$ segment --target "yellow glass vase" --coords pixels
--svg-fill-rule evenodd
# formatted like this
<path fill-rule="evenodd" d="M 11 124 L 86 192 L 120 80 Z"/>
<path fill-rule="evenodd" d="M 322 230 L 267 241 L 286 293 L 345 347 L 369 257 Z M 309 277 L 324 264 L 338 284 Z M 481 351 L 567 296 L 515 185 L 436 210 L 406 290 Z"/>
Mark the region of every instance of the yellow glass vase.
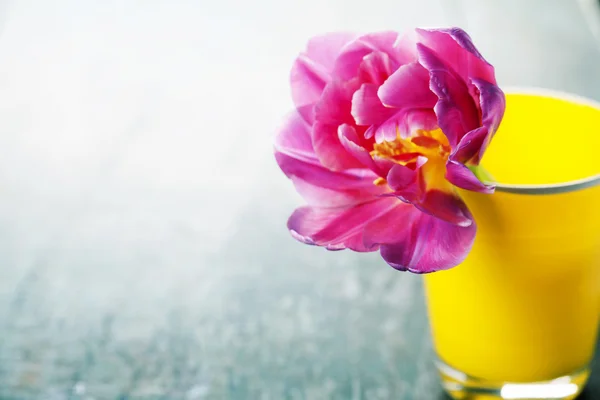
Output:
<path fill-rule="evenodd" d="M 473 214 L 478 227 L 477 236 L 471 253 L 459 267 L 425 276 L 425 283 L 433 340 L 439 360 L 438 365 L 444 387 L 454 399 L 572 399 L 581 391 L 588 377 L 597 339 L 600 305 L 600 104 L 566 94 L 537 91 L 508 93 L 505 118 L 484 159 L 482 164 L 499 185 L 493 195 L 463 192 L 463 196 Z"/>

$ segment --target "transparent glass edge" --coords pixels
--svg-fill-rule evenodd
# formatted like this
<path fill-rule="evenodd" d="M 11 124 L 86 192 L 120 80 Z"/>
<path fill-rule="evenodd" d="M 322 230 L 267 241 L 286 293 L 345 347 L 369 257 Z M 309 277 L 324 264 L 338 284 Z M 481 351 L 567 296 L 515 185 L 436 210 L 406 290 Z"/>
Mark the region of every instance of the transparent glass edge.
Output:
<path fill-rule="evenodd" d="M 492 179 L 482 179 L 483 183 L 496 186 L 496 191 L 507 193 L 530 195 L 542 195 L 566 193 L 585 189 L 600 185 L 600 172 L 599 174 L 577 180 L 552 184 L 511 184 L 496 182 Z M 600 110 L 600 102 L 575 94 L 558 90 L 538 87 L 518 86 L 506 86 L 501 89 L 507 94 L 517 94 L 542 96 L 571 102 L 592 107 Z"/>

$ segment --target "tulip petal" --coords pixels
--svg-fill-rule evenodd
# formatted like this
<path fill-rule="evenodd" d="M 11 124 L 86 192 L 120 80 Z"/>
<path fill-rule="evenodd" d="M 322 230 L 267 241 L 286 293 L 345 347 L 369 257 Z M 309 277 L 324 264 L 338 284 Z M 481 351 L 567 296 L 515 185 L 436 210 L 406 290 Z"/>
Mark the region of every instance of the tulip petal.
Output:
<path fill-rule="evenodd" d="M 371 33 L 360 37 L 345 46 L 341 51 L 335 63 L 332 75 L 343 80 L 348 80 L 357 76 L 361 65 L 365 56 L 375 52 L 381 52 L 389 55 L 391 64 L 390 66 L 392 70 L 398 67 L 399 63 L 403 61 L 403 56 L 394 45 L 398 37 L 398 33 L 390 31 L 382 32 Z"/>
<path fill-rule="evenodd" d="M 385 177 L 389 168 L 389 164 L 379 162 L 373 159 L 370 153 L 365 148 L 360 145 L 360 139 L 354 128 L 349 125 L 345 124 L 340 126 L 338 130 L 339 139 L 345 149 L 359 161 L 361 162 L 363 166 L 371 170 L 381 177 Z"/>
<path fill-rule="evenodd" d="M 321 162 L 324 166 L 333 170 L 341 170 L 353 168 L 361 168 L 362 164 L 347 151 L 340 141 L 338 133 L 338 127 L 344 124 L 354 125 L 354 120 L 351 114 L 351 101 L 353 93 L 358 89 L 358 83 L 348 82 L 332 81 L 326 87 L 322 95 L 320 100 L 315 107 L 315 115 L 316 121 L 313 125 L 311 135 L 314 150 Z"/>
<path fill-rule="evenodd" d="M 437 117 L 434 111 L 427 109 L 411 109 L 402 114 L 402 118 L 399 119 L 398 132 L 400 136 L 406 138 L 412 136 L 415 131 L 420 130 L 431 131 L 437 129 L 438 127 Z"/>
<path fill-rule="evenodd" d="M 351 113 L 351 103 L 354 92 L 360 88 L 359 82 L 344 82 L 336 80 L 329 83 L 325 88 L 318 102 L 315 106 L 315 118 L 317 122 L 339 126 L 344 123 L 353 124 L 354 120 Z"/>
<path fill-rule="evenodd" d="M 381 102 L 378 96 L 378 86 L 371 83 L 364 83 L 354 94 L 352 98 L 352 106 L 351 113 L 357 125 L 367 125 L 380 124 L 384 122 L 398 111 L 384 106 Z"/>
<path fill-rule="evenodd" d="M 386 177 L 389 172 L 393 166 L 397 165 L 395 162 L 387 158 L 383 158 L 376 155 L 372 157 L 372 158 L 374 162 L 377 166 L 381 177 Z"/>
<path fill-rule="evenodd" d="M 396 164 L 393 168 L 391 168 L 387 176 L 387 181 L 390 188 L 397 192 L 399 191 L 403 191 L 417 184 L 418 172 L 415 170 L 400 164 Z"/>
<path fill-rule="evenodd" d="M 392 63 L 388 54 L 381 52 L 374 52 L 364 57 L 360 65 L 358 73 L 358 77 L 361 82 L 374 84 L 378 87 L 386 81 L 392 72 Z"/>
<path fill-rule="evenodd" d="M 482 149 L 484 150 L 488 146 L 484 144 L 491 139 L 489 139 L 488 129 L 484 126 L 483 126 L 467 133 L 461 140 L 449 157 L 449 160 L 458 162 L 464 164 L 468 163 L 477 164 L 470 160 L 477 159 L 479 154 Z"/>
<path fill-rule="evenodd" d="M 418 169 L 412 169 L 406 166 L 398 164 L 395 164 L 390 170 L 386 179 L 389 187 L 394 191 L 390 193 L 385 193 L 384 196 L 394 196 L 406 203 L 411 203 L 411 204 L 419 202 L 424 190 L 420 186 Z"/>
<path fill-rule="evenodd" d="M 414 30 L 408 30 L 399 36 L 394 46 L 395 52 L 396 50 L 395 57 L 397 60 L 399 65 L 403 65 L 412 63 L 417 61 L 416 45 L 418 38 L 417 32 Z"/>
<path fill-rule="evenodd" d="M 427 109 L 407 109 L 398 111 L 386 121 L 378 125 L 373 125 L 368 128 L 364 135 L 366 139 L 370 139 L 374 137 L 377 143 L 381 143 L 385 141 L 392 141 L 396 139 L 398 135 L 403 138 L 407 138 L 411 136 L 418 130 L 424 130 L 429 131 L 437 129 L 437 118 L 433 110 Z"/>
<path fill-rule="evenodd" d="M 323 167 L 313 151 L 309 135 L 309 127 L 298 113 L 294 113 L 287 120 L 285 124 L 280 130 L 275 142 L 275 158 L 281 169 L 293 182 L 301 196 L 311 205 L 330 206 L 328 207 L 360 203 L 371 200 L 385 191 L 384 187 L 375 186 L 372 181 L 378 177 L 375 173 L 365 169 L 336 172 Z"/>
<path fill-rule="evenodd" d="M 316 153 L 320 161 L 323 166 L 334 171 L 340 171 L 357 168 L 362 168 L 365 166 L 351 154 L 344 146 L 341 142 L 339 137 L 338 130 L 339 126 L 316 123 L 313 127 L 312 135 L 313 145 Z"/>
<path fill-rule="evenodd" d="M 288 155 L 294 158 L 302 160 L 314 164 L 320 164 L 313 148 L 310 132 L 310 127 L 296 110 L 288 116 L 283 125 L 279 130 L 274 142 L 274 146 L 277 151 Z"/>
<path fill-rule="evenodd" d="M 487 128 L 488 133 L 477 153 L 471 162 L 477 165 L 481 160 L 485 151 L 489 145 L 499 126 L 503 117 L 506 105 L 505 100 L 505 96 L 502 90 L 496 85 L 486 81 L 478 79 L 472 79 L 472 82 L 479 91 L 479 95 L 480 107 L 482 111 L 482 125 Z"/>
<path fill-rule="evenodd" d="M 292 68 L 290 76 L 292 98 L 297 110 L 308 123 L 312 123 L 314 120 L 313 109 L 326 85 L 330 80 L 330 74 L 337 55 L 342 47 L 354 38 L 354 34 L 344 33 L 334 33 L 315 37 L 309 41 L 306 51 L 297 58 Z"/>
<path fill-rule="evenodd" d="M 369 169 L 338 172 L 329 170 L 319 165 L 309 163 L 289 156 L 283 153 L 276 152 L 275 157 L 279 166 L 286 175 L 294 184 L 298 193 L 302 196 L 309 205 L 324 207 L 334 207 L 365 202 L 373 199 L 389 190 L 384 187 L 373 185 L 374 180 L 379 177 Z"/>
<path fill-rule="evenodd" d="M 469 168 L 462 164 L 455 161 L 449 160 L 446 166 L 446 179 L 454 185 L 463 189 L 478 192 L 490 194 L 494 192 L 495 186 L 493 185 L 487 185 L 481 182 Z"/>
<path fill-rule="evenodd" d="M 466 257 L 472 246 L 477 228 L 474 223 L 466 227 L 451 224 L 419 211 L 407 204 L 399 203 L 385 214 L 372 221 L 364 229 L 365 248 L 380 248 L 381 255 L 389 265 L 396 269 L 416 273 L 427 273 L 450 268 L 460 264 Z"/>
<path fill-rule="evenodd" d="M 329 73 L 333 70 L 336 60 L 343 48 L 357 38 L 357 34 L 349 32 L 333 32 L 314 37 L 308 41 L 305 55 L 315 63 L 323 67 L 323 69 Z"/>
<path fill-rule="evenodd" d="M 387 198 L 390 206 L 387 212 L 370 221 L 364 228 L 364 243 L 367 248 L 377 249 L 381 245 L 388 245 L 402 241 L 406 235 L 410 230 L 411 225 L 417 220 L 422 213 L 411 205 L 400 201 L 394 198 Z"/>
<path fill-rule="evenodd" d="M 364 190 L 349 188 L 338 188 L 330 189 L 296 177 L 292 177 L 292 181 L 297 192 L 304 200 L 306 204 L 312 207 L 327 208 L 333 208 L 346 207 L 363 203 L 368 202 L 385 194 L 388 189 L 382 186 L 376 186 L 371 183 L 371 186 Z"/>
<path fill-rule="evenodd" d="M 423 199 L 419 202 L 412 202 L 414 206 L 425 213 L 440 219 L 451 224 L 463 227 L 469 226 L 473 224 L 472 218 L 463 200 L 453 191 L 448 192 L 440 190 L 432 189 L 425 192 Z"/>
<path fill-rule="evenodd" d="M 294 237 L 301 242 L 325 247 L 329 249 L 336 250 L 347 248 L 361 252 L 374 251 L 372 247 L 365 246 L 363 238 L 363 231 L 366 225 L 371 221 L 386 213 L 396 205 L 399 201 L 393 198 L 382 198 L 358 205 L 344 208 L 325 208 L 301 207 L 294 212 L 288 221 L 288 228 Z"/>
<path fill-rule="evenodd" d="M 472 224 L 472 218 L 466 206 L 453 187 L 444 177 L 445 165 L 439 162 L 420 156 L 414 168 L 414 175 L 410 174 L 411 167 L 393 167 L 387 177 L 389 186 L 394 190 L 393 194 L 403 201 L 410 203 L 423 212 L 441 219 L 449 223 L 461 226 L 467 226 Z"/>
<path fill-rule="evenodd" d="M 473 98 L 470 94 L 465 82 L 455 75 L 452 70 L 447 67 L 432 50 L 425 46 L 417 44 L 420 63 L 429 71 L 430 77 L 430 89 L 437 95 L 438 99 L 434 109 L 438 119 L 439 126 L 447 137 L 452 148 L 457 145 L 466 133 L 480 126 L 479 113 L 477 106 Z"/>
<path fill-rule="evenodd" d="M 328 75 L 321 66 L 314 64 L 311 60 L 302 55 L 298 57 L 291 70 L 290 79 L 292 98 L 297 110 L 308 123 L 314 122 L 314 107 L 326 85 L 329 79 Z"/>
<path fill-rule="evenodd" d="M 366 130 L 364 135 L 365 139 L 369 140 L 375 138 L 376 143 L 382 143 L 385 141 L 394 141 L 397 137 L 399 130 L 399 122 L 393 117 L 379 125 L 372 125 Z"/>
<path fill-rule="evenodd" d="M 482 110 L 482 127 L 469 132 L 463 137 L 455 150 L 450 156 L 450 160 L 457 161 L 464 164 L 468 163 L 475 165 L 479 164 L 485 151 L 489 145 L 502 119 L 505 109 L 505 96 L 501 89 L 497 86 L 485 81 L 473 79 L 471 83 L 476 87 L 479 94 L 480 107 Z"/>
<path fill-rule="evenodd" d="M 505 101 L 505 96 L 502 90 L 496 85 L 484 80 L 478 79 L 472 79 L 471 81 L 477 88 L 479 92 L 480 104 L 482 112 L 482 117 L 483 125 L 487 127 L 490 131 L 495 133 L 499 126 L 504 114 L 506 104 Z"/>
<path fill-rule="evenodd" d="M 382 256 L 389 265 L 398 270 L 405 270 L 415 273 L 428 273 L 451 268 L 461 263 L 467 256 L 473 244 L 477 226 L 473 224 L 467 227 L 462 227 L 451 224 L 426 214 L 421 213 L 418 219 L 411 224 L 410 229 L 398 242 L 386 245 L 381 245 L 380 250 Z"/>
<path fill-rule="evenodd" d="M 277 151 L 275 153 L 277 163 L 288 178 L 297 177 L 306 181 L 325 188 L 344 190 L 345 189 L 362 190 L 372 194 L 379 192 L 372 189 L 376 186 L 372 183 L 378 176 L 368 169 L 359 169 L 340 171 L 332 171 L 317 163 L 308 162 Z"/>
<path fill-rule="evenodd" d="M 406 108 L 433 108 L 436 103 L 437 99 L 436 95 L 429 89 L 429 72 L 422 66 L 416 62 L 408 64 L 402 66 L 392 74 L 378 90 L 378 95 L 382 102 L 385 106 L 403 109 Z"/>
<path fill-rule="evenodd" d="M 419 38 L 419 42 L 431 49 L 454 71 L 466 82 L 471 78 L 477 78 L 486 80 L 495 84 L 495 75 L 493 66 L 486 61 L 475 47 L 470 37 L 466 32 L 459 28 L 452 28 L 448 29 L 416 29 Z"/>

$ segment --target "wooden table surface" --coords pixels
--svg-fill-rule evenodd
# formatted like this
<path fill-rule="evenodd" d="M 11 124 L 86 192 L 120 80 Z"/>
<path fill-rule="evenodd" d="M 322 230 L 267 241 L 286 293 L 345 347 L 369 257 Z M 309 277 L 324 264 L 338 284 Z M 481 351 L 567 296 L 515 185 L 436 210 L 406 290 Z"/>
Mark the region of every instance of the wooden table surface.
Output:
<path fill-rule="evenodd" d="M 566 90 L 600 100 L 600 52 L 576 2 L 556 0 L 452 1 L 351 0 L 257 1 L 227 0 L 108 0 L 100 2 L 72 0 L 15 0 L 0 4 L 0 382 L 0 398 L 9 400 L 48 399 L 310 399 L 444 399 L 431 361 L 432 357 L 420 277 L 391 270 L 375 254 L 333 253 L 296 243 L 285 230 L 285 220 L 300 200 L 274 163 L 270 140 L 283 115 L 291 108 L 287 78 L 293 58 L 312 34 L 339 29 L 362 31 L 456 24 L 468 29 L 482 52 L 496 65 L 500 84 L 538 86 Z M 600 378 L 594 373 L 586 399 L 600 399 Z"/>

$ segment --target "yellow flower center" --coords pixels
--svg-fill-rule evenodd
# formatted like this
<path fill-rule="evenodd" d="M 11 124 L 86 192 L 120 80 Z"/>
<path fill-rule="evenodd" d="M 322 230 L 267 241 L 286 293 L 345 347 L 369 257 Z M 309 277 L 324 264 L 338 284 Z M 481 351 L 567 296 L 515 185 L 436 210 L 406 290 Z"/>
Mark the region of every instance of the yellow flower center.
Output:
<path fill-rule="evenodd" d="M 432 167 L 434 164 L 439 167 L 444 166 L 447 160 L 451 150 L 448 140 L 440 128 L 433 131 L 417 130 L 414 136 L 407 138 L 403 138 L 398 134 L 395 140 L 374 144 L 373 149 L 370 153 L 371 156 L 386 159 L 402 165 L 405 165 L 416 162 L 418 156 L 425 156 L 428 160 L 428 164 Z M 385 179 L 381 177 L 374 181 L 374 185 L 382 185 L 387 183 Z M 427 168 L 431 171 L 434 170 L 439 172 L 441 168 Z"/>

